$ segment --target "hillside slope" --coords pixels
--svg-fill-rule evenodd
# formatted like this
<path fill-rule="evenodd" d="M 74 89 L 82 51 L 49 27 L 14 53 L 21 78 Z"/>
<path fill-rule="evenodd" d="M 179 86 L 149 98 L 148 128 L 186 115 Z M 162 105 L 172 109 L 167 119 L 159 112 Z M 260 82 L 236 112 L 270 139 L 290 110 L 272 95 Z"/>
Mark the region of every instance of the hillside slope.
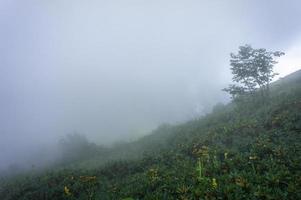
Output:
<path fill-rule="evenodd" d="M 128 160 L 113 161 L 104 165 L 95 164 L 91 167 L 82 167 L 59 169 L 41 173 L 18 177 L 8 180 L 3 180 L 0 189 L 0 199 L 26 199 L 30 200 L 41 199 L 134 199 L 239 199 L 301 199 L 301 70 L 274 83 L 268 101 L 263 102 L 258 99 L 254 99 L 247 102 L 230 103 L 229 105 L 216 107 L 212 113 L 200 119 L 175 126 L 163 126 L 150 135 L 135 142 L 111 150 L 110 155 L 119 158 L 124 154 L 125 158 L 132 157 Z M 81 166 L 90 165 L 94 160 L 84 161 Z"/>

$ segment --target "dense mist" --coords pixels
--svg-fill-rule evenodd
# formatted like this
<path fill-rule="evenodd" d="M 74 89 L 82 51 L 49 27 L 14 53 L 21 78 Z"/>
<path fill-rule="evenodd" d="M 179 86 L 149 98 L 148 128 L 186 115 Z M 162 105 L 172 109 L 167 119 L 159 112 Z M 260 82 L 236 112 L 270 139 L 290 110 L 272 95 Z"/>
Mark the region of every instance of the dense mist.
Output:
<path fill-rule="evenodd" d="M 283 76 L 301 67 L 301 25 L 300 0 L 278 1 L 243 1 L 237 0 L 223 1 L 201 0 L 176 1 L 138 0 L 94 1 L 64 0 L 42 1 L 0 0 L 0 169 L 15 163 L 30 165 L 34 163 L 38 165 L 52 160 L 57 154 L 56 145 L 60 138 L 75 131 L 85 135 L 93 143 L 107 145 L 122 141 L 134 140 L 145 135 L 162 123 L 169 123 L 173 124 L 200 117 L 210 111 L 215 104 L 229 102 L 229 96 L 220 90 L 231 82 L 231 73 L 229 69 L 229 53 L 236 51 L 238 45 L 251 44 L 255 47 L 261 47 L 287 52 L 275 69 Z"/>

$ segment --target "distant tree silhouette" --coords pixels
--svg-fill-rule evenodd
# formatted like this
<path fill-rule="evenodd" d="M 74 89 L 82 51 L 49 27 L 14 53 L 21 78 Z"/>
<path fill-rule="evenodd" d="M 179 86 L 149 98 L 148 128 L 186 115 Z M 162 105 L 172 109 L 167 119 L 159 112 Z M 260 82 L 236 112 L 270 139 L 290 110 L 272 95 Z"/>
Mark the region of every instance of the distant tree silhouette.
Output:
<path fill-rule="evenodd" d="M 76 132 L 75 132 L 71 134 L 67 134 L 64 138 L 61 139 L 59 143 L 59 147 L 63 161 L 63 162 L 67 163 L 73 161 L 85 159 L 90 157 L 96 154 L 97 152 L 97 146 L 93 143 L 89 142 L 87 138 L 83 135 Z"/>

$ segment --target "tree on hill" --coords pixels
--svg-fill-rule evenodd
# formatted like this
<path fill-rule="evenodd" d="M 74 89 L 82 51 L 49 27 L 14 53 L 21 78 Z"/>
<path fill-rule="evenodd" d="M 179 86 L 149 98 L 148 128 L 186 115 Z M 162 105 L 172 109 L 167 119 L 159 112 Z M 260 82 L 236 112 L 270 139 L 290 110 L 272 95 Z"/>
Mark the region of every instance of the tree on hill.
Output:
<path fill-rule="evenodd" d="M 236 84 L 230 84 L 228 88 L 222 89 L 230 94 L 234 100 L 238 96 L 249 94 L 254 95 L 255 91 L 259 89 L 263 98 L 269 95 L 269 87 L 271 80 L 278 74 L 273 72 L 273 68 L 275 64 L 277 64 L 276 58 L 285 54 L 280 51 L 268 51 L 263 48 L 255 49 L 250 45 L 239 46 L 239 50 L 237 54 L 231 53 L 230 56 L 231 57 L 230 61 L 231 69 L 233 76 L 232 80 Z"/>
<path fill-rule="evenodd" d="M 96 144 L 89 142 L 85 135 L 80 134 L 76 132 L 73 133 L 69 134 L 68 134 L 59 141 L 58 146 L 59 150 L 60 150 L 62 162 L 67 163 L 84 159 L 86 159 L 93 156 L 99 152 L 102 148 L 97 146 Z"/>

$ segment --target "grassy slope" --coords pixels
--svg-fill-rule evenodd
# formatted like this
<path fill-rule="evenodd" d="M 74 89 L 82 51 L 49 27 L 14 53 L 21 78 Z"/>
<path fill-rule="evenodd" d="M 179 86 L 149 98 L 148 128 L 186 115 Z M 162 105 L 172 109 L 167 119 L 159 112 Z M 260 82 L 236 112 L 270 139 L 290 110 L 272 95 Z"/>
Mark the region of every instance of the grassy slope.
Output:
<path fill-rule="evenodd" d="M 271 97 L 268 105 L 258 102 L 231 104 L 216 110 L 202 119 L 192 121 L 176 126 L 163 126 L 152 134 L 136 142 L 117 147 L 109 152 L 110 157 L 117 159 L 123 157 L 132 159 L 111 162 L 105 165 L 98 159 L 94 159 L 75 164 L 76 168 L 57 169 L 39 174 L 33 174 L 4 181 L 0 187 L 0 199 L 122 199 L 247 199 L 301 199 L 301 79 L 301 70 L 273 84 Z"/>

